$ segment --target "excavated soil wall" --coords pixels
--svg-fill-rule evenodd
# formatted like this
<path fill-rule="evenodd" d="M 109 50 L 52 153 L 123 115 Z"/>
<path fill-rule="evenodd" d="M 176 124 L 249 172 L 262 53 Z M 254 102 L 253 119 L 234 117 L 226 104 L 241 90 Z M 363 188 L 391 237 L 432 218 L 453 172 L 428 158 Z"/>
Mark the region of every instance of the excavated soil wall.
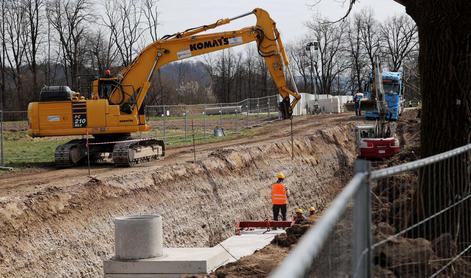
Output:
<path fill-rule="evenodd" d="M 206 246 L 215 244 L 233 234 L 235 221 L 243 219 L 265 219 L 271 216 L 270 187 L 275 172 L 284 171 L 288 177 L 286 182 L 291 191 L 289 213 L 297 206 L 307 207 L 314 205 L 322 210 L 351 176 L 351 167 L 355 154 L 350 124 L 329 128 L 304 137 L 295 138 L 295 159 L 291 161 L 291 145 L 289 140 L 223 149 L 208 154 L 196 163 L 184 162 L 168 166 L 150 166 L 120 175 L 99 176 L 87 182 L 63 187 L 42 187 L 35 193 L 19 197 L 0 199 L 0 277 L 98 277 L 102 275 L 102 260 L 112 257 L 114 240 L 114 217 L 133 214 L 160 213 L 164 220 L 164 242 L 167 247 Z"/>

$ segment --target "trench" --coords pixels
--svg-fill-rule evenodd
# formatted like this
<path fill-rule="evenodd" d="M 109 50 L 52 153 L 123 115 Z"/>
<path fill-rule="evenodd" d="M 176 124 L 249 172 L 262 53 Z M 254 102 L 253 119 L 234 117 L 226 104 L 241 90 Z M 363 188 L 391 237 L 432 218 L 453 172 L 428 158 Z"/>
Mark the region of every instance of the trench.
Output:
<path fill-rule="evenodd" d="M 287 176 L 286 183 L 291 192 L 289 210 L 290 214 L 297 207 L 313 206 L 323 210 L 352 175 L 352 165 L 355 155 L 351 125 L 345 124 L 314 131 L 311 135 L 294 138 L 295 159 L 291 161 L 291 145 L 288 138 L 279 141 L 219 149 L 202 157 L 197 163 L 185 162 L 160 167 L 143 167 L 136 171 L 94 178 L 87 182 L 63 187 L 52 186 L 22 197 L 0 200 L 0 277 L 102 277 L 102 260 L 112 257 L 114 240 L 114 217 L 135 214 L 159 213 L 163 216 L 164 242 L 165 247 L 194 247 L 213 246 L 233 234 L 236 220 L 263 219 L 271 218 L 270 185 L 274 180 L 274 172 L 283 171 Z"/>

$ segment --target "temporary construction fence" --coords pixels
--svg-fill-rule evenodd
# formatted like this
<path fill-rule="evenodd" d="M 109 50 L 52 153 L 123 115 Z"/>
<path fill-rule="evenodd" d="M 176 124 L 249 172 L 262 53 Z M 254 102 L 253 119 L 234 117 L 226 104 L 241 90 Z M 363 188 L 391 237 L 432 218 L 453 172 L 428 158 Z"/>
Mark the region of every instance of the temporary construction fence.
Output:
<path fill-rule="evenodd" d="M 297 245 L 270 276 L 275 278 L 288 277 L 470 277 L 471 271 L 470 251 L 471 247 L 471 144 L 434 156 L 388 168 L 371 171 L 368 161 L 356 161 L 356 174 L 343 190 L 334 200 L 321 218 L 300 240 Z"/>
<path fill-rule="evenodd" d="M 169 145 L 192 143 L 193 137 L 199 142 L 205 142 L 213 138 L 220 136 L 231 136 L 235 134 L 239 134 L 248 128 L 257 126 L 266 121 L 279 118 L 277 95 L 258 98 L 250 98 L 240 102 L 230 103 L 186 105 L 170 105 L 146 106 L 146 115 L 147 121 L 152 127 L 151 136 L 164 140 Z"/>
<path fill-rule="evenodd" d="M 19 155 L 24 156 L 23 150 L 24 146 L 15 147 L 15 142 L 20 139 L 27 137 L 28 124 L 27 117 L 27 111 L 4 111 L 0 110 L 0 167 L 5 168 L 4 166 L 11 164 L 10 161 L 12 156 L 17 156 Z M 12 155 L 12 151 L 16 153 Z M 5 167 L 8 169 L 11 169 L 9 167 Z"/>
<path fill-rule="evenodd" d="M 135 135 L 143 137 L 155 137 L 163 140 L 169 145 L 198 144 L 217 140 L 222 136 L 230 137 L 245 132 L 248 128 L 257 126 L 264 122 L 278 118 L 278 104 L 277 95 L 258 98 L 251 98 L 235 103 L 204 104 L 194 105 L 170 105 L 146 106 L 145 111 L 148 123 L 153 129 L 146 134 Z M 55 147 L 72 139 L 74 137 L 62 137 L 32 138 L 27 135 L 28 127 L 27 111 L 0 111 L 0 166 L 24 166 L 39 163 L 53 162 Z"/>

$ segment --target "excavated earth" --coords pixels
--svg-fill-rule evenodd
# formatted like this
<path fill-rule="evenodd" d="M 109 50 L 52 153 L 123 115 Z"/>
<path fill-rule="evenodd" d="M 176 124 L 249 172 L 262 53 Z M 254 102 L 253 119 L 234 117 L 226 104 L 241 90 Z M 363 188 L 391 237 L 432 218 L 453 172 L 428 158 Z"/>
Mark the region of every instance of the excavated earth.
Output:
<path fill-rule="evenodd" d="M 351 166 L 356 155 L 352 129 L 355 120 L 350 114 L 333 116 L 317 116 L 305 117 L 295 121 L 294 160 L 291 159 L 291 145 L 287 126 L 285 122 L 270 123 L 258 129 L 253 137 L 200 147 L 197 162 L 188 161 L 192 156 L 191 151 L 179 149 L 161 162 L 130 169 L 113 168 L 104 170 L 94 169 L 95 177 L 84 177 L 85 169 L 73 170 L 55 170 L 29 177 L 20 175 L 6 176 L 0 182 L 0 277 L 102 277 L 102 261 L 113 256 L 114 234 L 113 219 L 118 216 L 137 214 L 160 213 L 164 218 L 164 245 L 171 247 L 211 246 L 233 235 L 235 222 L 242 219 L 265 219 L 271 216 L 270 187 L 275 172 L 283 171 L 288 175 L 287 184 L 291 190 L 290 203 L 290 213 L 298 206 L 304 207 L 313 206 L 321 209 L 327 205 L 351 176 Z"/>

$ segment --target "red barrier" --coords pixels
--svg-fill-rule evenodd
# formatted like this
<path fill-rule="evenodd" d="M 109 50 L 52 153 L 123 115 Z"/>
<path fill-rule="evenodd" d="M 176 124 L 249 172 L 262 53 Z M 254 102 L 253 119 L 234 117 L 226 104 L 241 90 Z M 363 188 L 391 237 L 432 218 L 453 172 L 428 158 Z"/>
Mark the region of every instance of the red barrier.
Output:
<path fill-rule="evenodd" d="M 281 221 L 266 220 L 262 221 L 241 221 L 236 224 L 236 232 L 235 230 L 236 235 L 240 235 L 240 232 L 245 229 L 254 228 L 267 228 L 267 230 L 271 228 L 287 228 L 291 227 L 294 223 L 294 221 Z"/>

